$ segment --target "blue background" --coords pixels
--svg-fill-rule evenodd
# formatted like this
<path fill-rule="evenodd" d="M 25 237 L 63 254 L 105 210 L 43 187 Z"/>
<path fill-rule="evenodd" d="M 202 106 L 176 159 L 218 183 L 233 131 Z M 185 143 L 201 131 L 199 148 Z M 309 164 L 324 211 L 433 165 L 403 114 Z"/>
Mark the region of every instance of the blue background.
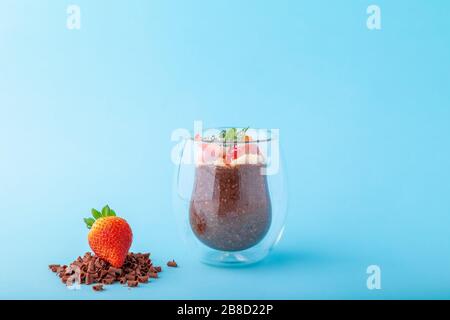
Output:
<path fill-rule="evenodd" d="M 366 26 L 368 1 L 264 1 L 260 0 L 128 1 L 50 1 L 0 0 L 0 246 L 0 298 L 112 299 L 221 298 L 370 298 L 450 298 L 450 142 L 450 3 L 446 1 L 374 1 L 382 9 L 382 31 L 369 31 Z M 173 166 L 170 160 L 172 129 L 192 128 L 194 120 L 202 120 L 207 127 L 229 125 L 280 128 L 289 178 L 290 204 L 284 239 L 268 259 L 254 266 L 240 269 L 222 269 L 205 266 L 192 258 L 178 235 L 171 204 Z M 86 286 L 80 291 L 68 291 L 46 267 L 51 263 L 66 263 L 89 250 L 82 218 L 107 203 L 128 220 L 135 234 L 132 251 L 150 251 L 156 263 L 163 264 L 174 257 L 182 266 L 177 270 L 166 270 L 157 282 L 131 290 L 115 285 L 99 295 Z M 81 7 L 82 29 L 74 32 L 66 28 L 66 7 L 73 2 Z M 366 286 L 366 268 L 373 263 L 382 269 L 382 290 L 369 291 Z"/>

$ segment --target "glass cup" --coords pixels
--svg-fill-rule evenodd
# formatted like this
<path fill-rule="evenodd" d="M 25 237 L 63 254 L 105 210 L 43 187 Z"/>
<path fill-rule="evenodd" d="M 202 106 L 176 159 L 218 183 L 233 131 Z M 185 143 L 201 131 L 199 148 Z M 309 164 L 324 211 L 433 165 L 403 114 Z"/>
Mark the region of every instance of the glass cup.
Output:
<path fill-rule="evenodd" d="M 174 208 L 179 226 L 191 251 L 198 255 L 203 262 L 214 265 L 231 266 L 254 263 L 265 258 L 282 236 L 287 208 L 286 188 L 280 153 L 278 130 L 220 128 L 207 130 L 204 134 L 185 138 L 180 145 L 180 152 L 174 177 Z M 236 133 L 232 139 L 225 137 L 230 130 Z"/>

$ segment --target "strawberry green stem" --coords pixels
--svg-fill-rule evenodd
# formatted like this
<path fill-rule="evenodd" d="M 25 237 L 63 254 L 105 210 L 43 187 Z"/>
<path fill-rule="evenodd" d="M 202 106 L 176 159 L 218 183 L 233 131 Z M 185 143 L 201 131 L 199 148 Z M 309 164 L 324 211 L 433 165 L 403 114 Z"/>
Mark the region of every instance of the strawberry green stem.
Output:
<path fill-rule="evenodd" d="M 116 216 L 116 214 L 114 210 L 110 209 L 111 208 L 107 205 L 102 208 L 101 212 L 93 208 L 91 211 L 92 215 L 92 217 L 86 218 L 84 218 L 84 221 L 88 229 L 91 229 L 96 220 L 106 217 L 111 216 Z"/>

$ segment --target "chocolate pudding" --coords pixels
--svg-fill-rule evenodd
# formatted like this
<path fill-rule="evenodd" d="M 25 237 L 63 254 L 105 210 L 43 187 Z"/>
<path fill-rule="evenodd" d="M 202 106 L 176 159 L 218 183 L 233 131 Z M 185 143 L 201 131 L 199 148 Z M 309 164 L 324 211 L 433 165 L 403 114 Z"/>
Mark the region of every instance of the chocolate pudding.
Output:
<path fill-rule="evenodd" d="M 259 243 L 268 231 L 271 223 L 271 205 L 266 176 L 260 173 L 264 164 L 242 164 L 231 166 L 206 164 L 197 166 L 193 191 L 190 206 L 190 222 L 193 232 L 201 242 L 214 249 L 225 251 L 238 251 L 247 249 Z"/>

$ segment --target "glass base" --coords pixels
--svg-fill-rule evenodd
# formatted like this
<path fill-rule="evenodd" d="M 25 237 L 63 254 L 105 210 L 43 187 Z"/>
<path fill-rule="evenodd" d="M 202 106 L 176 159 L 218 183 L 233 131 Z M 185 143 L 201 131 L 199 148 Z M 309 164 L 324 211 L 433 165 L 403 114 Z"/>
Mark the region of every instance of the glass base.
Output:
<path fill-rule="evenodd" d="M 264 259 L 268 255 L 270 250 L 256 250 L 248 250 L 235 252 L 213 251 L 209 251 L 201 255 L 201 260 L 202 262 L 209 265 L 221 267 L 238 267 L 245 266 L 256 263 Z"/>

